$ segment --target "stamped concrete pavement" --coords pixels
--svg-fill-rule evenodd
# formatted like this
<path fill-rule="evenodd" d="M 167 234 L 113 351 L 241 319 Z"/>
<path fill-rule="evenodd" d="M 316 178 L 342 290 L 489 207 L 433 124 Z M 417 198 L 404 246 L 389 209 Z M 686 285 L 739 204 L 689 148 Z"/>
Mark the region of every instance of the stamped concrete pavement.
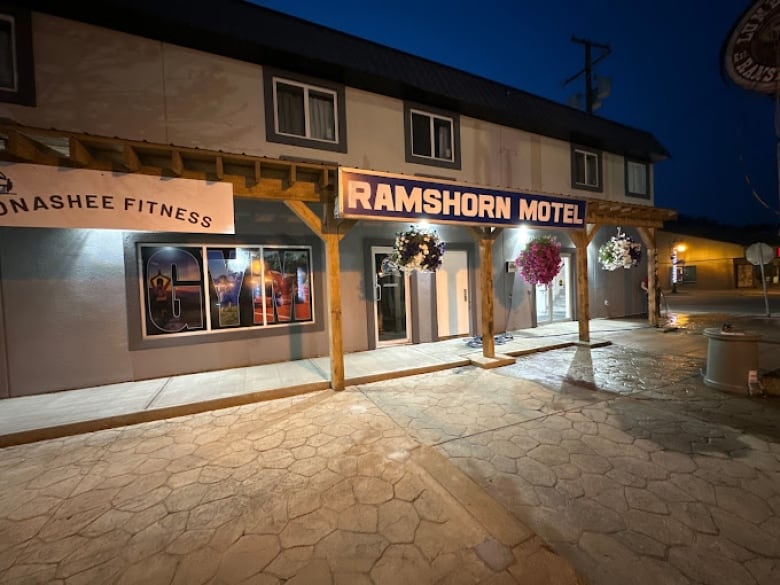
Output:
<path fill-rule="evenodd" d="M 337 393 L 328 391 L 48 441 L 0 449 L 0 582 L 5 584 L 40 583 L 72 584 L 139 583 L 151 585 L 247 584 L 331 585 L 450 583 L 454 584 L 581 583 L 571 566 L 438 453 L 419 444 L 362 394 L 353 390 Z"/>
<path fill-rule="evenodd" d="M 562 555 L 594 585 L 656 584 L 775 585 L 780 582 L 780 398 L 730 394 L 709 388 L 701 382 L 707 351 L 695 330 L 644 331 L 654 352 L 643 350 L 634 333 L 622 343 L 600 348 L 576 347 L 522 357 L 514 365 L 486 372 L 465 368 L 431 376 L 381 382 L 360 389 L 420 442 L 436 448 Z"/>
<path fill-rule="evenodd" d="M 341 393 L 326 391 L 3 449 L 0 453 L 0 582 L 4 583 L 293 584 L 473 583 L 504 584 L 775 584 L 780 582 L 780 398 L 728 394 L 706 387 L 701 380 L 707 349 L 700 333 L 694 328 L 627 332 L 605 347 L 576 346 L 520 357 L 514 365 L 488 370 L 469 367 L 354 386 Z"/>

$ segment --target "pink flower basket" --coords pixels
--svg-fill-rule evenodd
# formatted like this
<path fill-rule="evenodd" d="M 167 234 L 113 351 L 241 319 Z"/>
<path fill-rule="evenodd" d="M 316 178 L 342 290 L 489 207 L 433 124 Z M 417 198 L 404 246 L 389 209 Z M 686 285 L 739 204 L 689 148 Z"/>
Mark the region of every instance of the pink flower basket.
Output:
<path fill-rule="evenodd" d="M 516 261 L 516 265 L 522 278 L 531 285 L 537 285 L 548 286 L 553 280 L 560 270 L 562 265 L 560 252 L 561 244 L 552 236 L 541 236 L 530 240 L 523 251 L 521 251 Z"/>

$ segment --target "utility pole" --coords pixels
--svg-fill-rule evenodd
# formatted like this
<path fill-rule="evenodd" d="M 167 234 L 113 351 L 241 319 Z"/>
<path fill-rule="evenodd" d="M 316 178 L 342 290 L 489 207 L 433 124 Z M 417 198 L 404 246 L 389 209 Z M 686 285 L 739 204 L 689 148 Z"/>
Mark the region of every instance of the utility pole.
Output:
<path fill-rule="evenodd" d="M 583 39 L 572 36 L 570 41 L 584 45 L 585 51 L 585 65 L 583 69 L 567 79 L 562 84 L 564 87 L 584 73 L 585 77 L 585 111 L 592 115 L 597 98 L 605 97 L 609 92 L 609 88 L 594 88 L 592 71 L 594 66 L 609 55 L 611 51 L 609 44 L 599 43 L 594 42 L 587 39 Z M 592 58 L 592 48 L 602 49 L 602 53 L 594 60 Z"/>

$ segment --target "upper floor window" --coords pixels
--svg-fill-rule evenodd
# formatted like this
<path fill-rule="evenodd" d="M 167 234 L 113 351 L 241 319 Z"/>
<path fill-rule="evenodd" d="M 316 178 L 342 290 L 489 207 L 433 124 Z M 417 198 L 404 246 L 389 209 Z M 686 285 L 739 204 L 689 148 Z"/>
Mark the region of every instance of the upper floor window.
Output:
<path fill-rule="evenodd" d="M 626 183 L 626 195 L 630 196 L 646 198 L 650 198 L 649 177 L 649 165 L 643 162 L 627 160 L 625 168 L 626 175 L 625 179 Z"/>
<path fill-rule="evenodd" d="M 455 115 L 432 109 L 405 104 L 406 161 L 429 165 L 450 168 L 460 168 L 459 135 L 459 118 Z"/>
<path fill-rule="evenodd" d="M 602 190 L 601 151 L 572 146 L 572 185 L 574 188 L 598 191 Z"/>
<path fill-rule="evenodd" d="M 266 117 L 267 137 L 268 141 L 320 149 L 346 152 L 344 101 L 344 92 L 342 87 L 324 82 L 319 82 L 298 76 L 289 75 L 267 70 L 265 76 Z"/>
<path fill-rule="evenodd" d="M 31 22 L 29 13 L 16 6 L 0 2 L 0 101 L 35 106 L 34 76 L 32 54 Z"/>

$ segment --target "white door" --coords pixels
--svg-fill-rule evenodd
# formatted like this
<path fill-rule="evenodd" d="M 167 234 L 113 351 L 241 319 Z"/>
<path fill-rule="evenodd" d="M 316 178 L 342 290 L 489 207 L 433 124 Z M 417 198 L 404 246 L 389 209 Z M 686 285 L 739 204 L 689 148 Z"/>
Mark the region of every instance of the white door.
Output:
<path fill-rule="evenodd" d="M 547 322 L 568 320 L 572 320 L 571 270 L 571 254 L 561 254 L 562 267 L 554 279 L 547 287 L 541 286 L 536 286 L 536 303 L 537 323 L 542 324 Z"/>
<path fill-rule="evenodd" d="M 388 261 L 393 251 L 392 247 L 371 247 L 373 261 L 372 266 L 374 288 L 376 347 L 387 345 L 408 343 L 410 339 L 410 319 L 408 287 L 409 275 L 389 265 Z"/>
<path fill-rule="evenodd" d="M 470 334 L 469 304 L 470 296 L 468 284 L 468 269 L 467 252 L 460 250 L 447 250 L 442 258 L 442 265 L 436 272 L 436 292 L 438 337 L 443 338 L 461 335 Z"/>

